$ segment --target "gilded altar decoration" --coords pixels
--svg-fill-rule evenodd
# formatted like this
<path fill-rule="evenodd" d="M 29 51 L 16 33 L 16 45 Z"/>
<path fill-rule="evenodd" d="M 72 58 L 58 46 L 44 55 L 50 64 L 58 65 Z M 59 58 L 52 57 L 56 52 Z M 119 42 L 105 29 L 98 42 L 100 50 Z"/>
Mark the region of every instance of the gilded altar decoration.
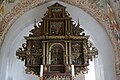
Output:
<path fill-rule="evenodd" d="M 68 80 L 73 80 L 73 77 L 78 74 L 81 73 L 87 73 L 88 71 L 87 67 L 89 64 L 89 59 L 91 59 L 92 61 L 93 57 L 91 56 L 94 56 L 98 54 L 98 52 L 96 48 L 90 45 L 92 44 L 88 43 L 89 36 L 85 35 L 84 31 L 85 30 L 80 27 L 79 19 L 77 25 L 73 24 L 72 18 L 71 18 L 69 13 L 66 11 L 66 7 L 56 2 L 56 3 L 48 7 L 48 11 L 45 12 L 43 19 L 42 17 L 42 21 L 37 24 L 35 20 L 33 28 L 34 27 L 30 32 L 29 36 L 25 36 L 26 41 L 27 42 L 22 45 L 23 48 L 19 48 L 16 52 L 16 56 L 23 61 L 25 61 L 26 70 L 25 70 L 27 74 L 32 74 L 36 75 L 40 77 L 40 80 L 55 80 L 59 79 Z"/>

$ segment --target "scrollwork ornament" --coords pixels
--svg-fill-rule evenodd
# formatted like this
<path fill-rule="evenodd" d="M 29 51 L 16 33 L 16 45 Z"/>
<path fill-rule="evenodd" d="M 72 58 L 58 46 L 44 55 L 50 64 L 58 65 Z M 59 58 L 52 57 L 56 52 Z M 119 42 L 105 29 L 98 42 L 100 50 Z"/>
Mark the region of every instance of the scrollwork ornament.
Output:
<path fill-rule="evenodd" d="M 85 68 L 82 70 L 80 71 L 84 74 L 87 74 L 89 69 L 87 68 Z"/>

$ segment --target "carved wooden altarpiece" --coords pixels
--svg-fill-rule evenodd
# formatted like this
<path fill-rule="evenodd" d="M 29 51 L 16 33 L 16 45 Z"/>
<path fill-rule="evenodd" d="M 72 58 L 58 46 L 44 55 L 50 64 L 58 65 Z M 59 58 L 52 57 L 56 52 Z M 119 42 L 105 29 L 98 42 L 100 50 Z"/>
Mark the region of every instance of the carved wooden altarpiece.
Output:
<path fill-rule="evenodd" d="M 35 28 L 31 30 L 29 36 L 25 36 L 26 41 L 27 42 L 22 45 L 23 47 L 24 48 L 19 48 L 16 52 L 16 54 L 20 60 L 25 61 L 26 71 L 26 73 L 30 74 L 34 74 L 42 78 L 39 79 L 44 80 L 73 80 L 74 73 L 76 75 L 82 72 L 83 73 L 87 73 L 88 70 L 87 67 L 89 64 L 89 59 L 92 59 L 92 55 L 93 56 L 97 55 L 97 50 L 95 47 L 91 47 L 91 46 L 88 42 L 88 40 L 89 36 L 86 36 L 84 32 L 83 34 L 84 29 L 80 28 L 79 20 L 76 26 L 76 24 L 73 24 L 72 18 L 71 18 L 69 13 L 65 10 L 66 8 L 57 2 L 49 7 L 48 6 L 48 11 L 45 13 L 43 19 L 42 17 L 42 21 L 37 24 L 35 22 L 34 27 Z"/>

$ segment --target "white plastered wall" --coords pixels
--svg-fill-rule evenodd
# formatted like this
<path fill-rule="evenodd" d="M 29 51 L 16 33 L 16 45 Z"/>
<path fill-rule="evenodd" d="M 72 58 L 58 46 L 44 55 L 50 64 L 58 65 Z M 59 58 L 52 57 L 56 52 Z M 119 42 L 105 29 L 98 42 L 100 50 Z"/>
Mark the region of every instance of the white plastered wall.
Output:
<path fill-rule="evenodd" d="M 24 62 L 21 61 L 16 58 L 16 51 L 20 46 L 21 48 L 22 43 L 25 42 L 24 36 L 28 34 L 29 34 L 29 32 L 32 28 L 31 24 L 33 24 L 35 17 L 39 22 L 43 16 L 43 15 L 47 9 L 47 7 L 57 1 L 52 1 L 47 3 L 46 3 L 29 11 L 24 14 L 17 20 L 16 21 L 9 30 L 7 34 L 6 35 L 5 39 L 2 46 L 0 50 L 0 80 L 39 80 L 38 77 L 33 76 L 25 74 L 25 71 Z M 75 7 L 68 4 L 66 4 L 62 2 L 59 2 L 62 4 L 67 7 L 67 11 L 71 14 L 72 20 L 77 21 L 78 18 L 80 18 L 80 23 L 83 27 L 81 28 L 85 29 L 86 33 L 91 36 L 90 37 L 90 38 L 93 42 L 96 48 L 97 46 L 99 53 L 98 57 L 95 61 L 96 76 L 96 80 L 116 80 L 115 63 L 115 53 L 114 53 L 112 45 L 108 36 L 105 30 L 104 29 L 96 20 L 86 13 L 81 9 Z M 75 80 L 79 80 L 78 78 Z"/>

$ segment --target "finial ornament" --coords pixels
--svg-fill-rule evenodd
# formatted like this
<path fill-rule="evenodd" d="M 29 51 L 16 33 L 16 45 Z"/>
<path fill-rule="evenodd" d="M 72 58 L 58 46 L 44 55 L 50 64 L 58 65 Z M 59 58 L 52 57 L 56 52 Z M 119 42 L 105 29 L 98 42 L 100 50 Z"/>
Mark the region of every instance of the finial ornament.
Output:
<path fill-rule="evenodd" d="M 79 27 L 80 26 L 79 19 L 78 17 L 78 22 L 77 26 Z"/>
<path fill-rule="evenodd" d="M 34 27 L 36 28 L 37 27 L 36 23 L 36 19 L 34 19 Z"/>

